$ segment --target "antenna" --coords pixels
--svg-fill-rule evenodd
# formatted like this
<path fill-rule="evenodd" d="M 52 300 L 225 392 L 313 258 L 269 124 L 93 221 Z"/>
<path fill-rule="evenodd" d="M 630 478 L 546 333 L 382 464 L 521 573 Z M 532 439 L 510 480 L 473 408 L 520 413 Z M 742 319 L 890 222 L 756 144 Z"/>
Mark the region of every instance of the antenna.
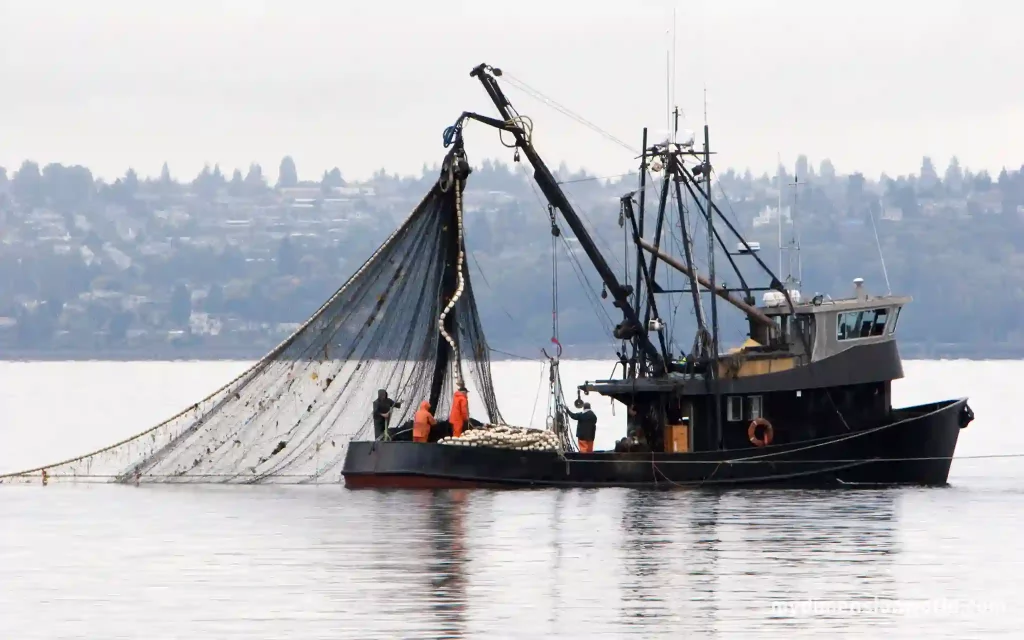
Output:
<path fill-rule="evenodd" d="M 877 229 L 874 218 L 873 212 L 869 207 L 869 213 L 877 248 L 879 255 L 887 290 L 888 295 L 892 294 L 890 283 L 879 238 Z"/>
<path fill-rule="evenodd" d="M 677 55 L 676 56 L 677 25 L 676 8 L 673 4 L 672 23 L 672 45 L 671 54 L 672 58 L 671 75 L 671 103 L 673 106 L 677 105 L 676 100 L 676 69 Z M 675 117 L 676 122 L 671 134 L 673 143 L 677 143 L 678 116 L 678 112 Z"/>
<path fill-rule="evenodd" d="M 799 181 L 799 176 L 794 175 L 794 182 L 789 184 L 794 188 L 793 204 L 791 208 L 791 218 L 793 229 L 791 248 L 796 253 L 797 265 L 797 274 L 794 279 L 792 275 L 792 261 L 790 258 L 790 273 L 786 280 L 798 288 L 802 285 L 802 257 L 800 251 L 800 242 L 796 214 L 798 199 L 798 188 L 803 185 Z"/>
<path fill-rule="evenodd" d="M 781 160 L 781 154 L 777 151 L 777 173 L 778 193 L 777 216 L 779 267 L 778 275 L 782 276 L 783 270 L 783 254 L 784 250 L 782 238 L 782 186 L 781 182 L 782 176 L 781 170 L 782 165 Z"/>
<path fill-rule="evenodd" d="M 671 32 L 668 28 L 666 31 L 666 122 L 666 134 L 667 138 L 666 142 L 673 142 L 671 130 L 671 111 L 672 89 L 672 66 L 670 38 Z"/>
<path fill-rule="evenodd" d="M 705 82 L 704 87 L 703 101 L 704 111 L 704 123 L 706 127 L 708 121 L 708 117 L 707 88 Z"/>

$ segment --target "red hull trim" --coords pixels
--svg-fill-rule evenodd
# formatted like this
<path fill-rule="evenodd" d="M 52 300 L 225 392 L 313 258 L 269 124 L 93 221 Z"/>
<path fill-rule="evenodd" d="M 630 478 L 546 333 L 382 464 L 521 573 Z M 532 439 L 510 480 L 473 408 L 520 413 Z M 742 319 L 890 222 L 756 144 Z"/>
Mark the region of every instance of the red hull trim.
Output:
<path fill-rule="evenodd" d="M 379 488 L 414 489 L 447 489 L 470 488 L 509 488 L 506 484 L 413 475 L 368 474 L 344 475 L 345 488 L 350 489 Z"/>

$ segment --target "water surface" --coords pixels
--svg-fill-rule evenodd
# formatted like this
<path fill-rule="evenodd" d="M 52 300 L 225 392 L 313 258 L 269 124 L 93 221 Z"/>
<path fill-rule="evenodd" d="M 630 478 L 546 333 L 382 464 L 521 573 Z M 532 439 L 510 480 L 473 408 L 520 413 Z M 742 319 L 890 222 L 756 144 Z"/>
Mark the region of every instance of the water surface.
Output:
<path fill-rule="evenodd" d="M 450 638 L 749 638 L 851 637 L 928 638 L 1020 637 L 1024 617 L 1018 604 L 1024 553 L 1018 541 L 1024 504 L 1024 473 L 1020 459 L 978 459 L 970 456 L 1024 452 L 1024 440 L 1009 418 L 1024 363 L 912 362 L 893 392 L 899 405 L 969 394 L 978 419 L 963 433 L 949 488 L 930 489 L 808 491 L 710 490 L 349 491 L 335 484 L 312 487 L 0 486 L 0 637 L 22 640 L 77 638 L 187 639 Z M 78 453 L 149 426 L 223 382 L 245 364 L 0 363 L 0 469 L 9 470 Z M 521 423 L 543 418 L 545 398 L 537 396 L 539 366 L 498 365 L 499 396 L 505 416 Z M 600 420 L 599 448 L 617 439 L 623 418 L 595 401 Z M 565 383 L 607 375 L 606 364 L 565 363 Z"/>

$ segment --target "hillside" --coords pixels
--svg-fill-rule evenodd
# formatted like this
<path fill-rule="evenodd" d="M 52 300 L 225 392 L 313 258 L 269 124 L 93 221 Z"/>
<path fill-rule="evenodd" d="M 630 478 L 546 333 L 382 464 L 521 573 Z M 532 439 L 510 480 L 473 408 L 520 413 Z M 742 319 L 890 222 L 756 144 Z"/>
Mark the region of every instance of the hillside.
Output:
<path fill-rule="evenodd" d="M 275 345 L 329 296 L 414 207 L 435 179 L 437 168 L 426 168 L 420 177 L 398 177 L 382 170 L 366 183 L 350 184 L 335 169 L 316 181 L 300 181 L 293 162 L 285 157 L 277 186 L 268 184 L 259 165 L 226 177 L 218 167 L 207 168 L 190 183 L 175 183 L 166 167 L 162 177 L 143 180 L 130 170 L 111 185 L 94 179 L 87 167 L 26 163 L 12 173 L 0 168 L 0 344 L 5 358 L 256 358 Z M 799 233 L 804 293 L 848 294 L 853 277 L 864 277 L 870 291 L 883 292 L 886 286 L 878 244 L 893 291 L 915 297 L 901 318 L 901 344 L 907 357 L 1017 357 L 1024 352 L 1024 335 L 1017 317 L 1024 306 L 1024 173 L 974 174 L 953 160 L 941 176 L 927 157 L 917 175 L 871 179 L 857 173 L 838 176 L 828 159 L 815 168 L 803 156 L 795 162 L 800 187 L 792 187 L 793 175 L 763 176 L 721 171 L 715 196 L 724 213 L 752 240 L 760 241 L 764 260 L 776 269 L 780 186 L 784 240 Z M 495 351 L 534 357 L 551 336 L 551 238 L 545 205 L 522 169 L 486 162 L 476 168 L 467 191 L 467 240 L 472 252 L 470 267 L 489 339 Z M 614 311 L 586 257 L 571 258 L 572 239 L 557 243 L 560 333 L 569 357 L 613 357 L 615 345 L 608 336 Z M 636 175 L 602 179 L 562 167 L 557 175 L 613 266 L 620 270 L 624 260 L 624 231 L 618 225 L 619 196 L 636 188 Z M 670 320 L 677 350 L 688 350 L 693 334 L 688 300 L 682 299 Z M 742 341 L 742 324 L 726 310 L 724 341 Z"/>

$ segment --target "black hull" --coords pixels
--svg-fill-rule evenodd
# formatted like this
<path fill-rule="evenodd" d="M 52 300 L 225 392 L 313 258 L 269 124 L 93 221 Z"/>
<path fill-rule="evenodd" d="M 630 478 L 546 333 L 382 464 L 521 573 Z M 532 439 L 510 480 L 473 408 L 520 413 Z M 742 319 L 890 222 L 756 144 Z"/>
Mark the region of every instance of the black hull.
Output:
<path fill-rule="evenodd" d="M 695 453 L 620 453 L 564 454 L 404 442 L 350 442 L 342 474 L 347 488 L 556 487 L 645 487 L 649 488 L 747 486 L 946 485 L 960 429 L 969 422 L 966 398 L 893 411 L 894 420 L 882 426 L 831 437 L 782 445 Z"/>

